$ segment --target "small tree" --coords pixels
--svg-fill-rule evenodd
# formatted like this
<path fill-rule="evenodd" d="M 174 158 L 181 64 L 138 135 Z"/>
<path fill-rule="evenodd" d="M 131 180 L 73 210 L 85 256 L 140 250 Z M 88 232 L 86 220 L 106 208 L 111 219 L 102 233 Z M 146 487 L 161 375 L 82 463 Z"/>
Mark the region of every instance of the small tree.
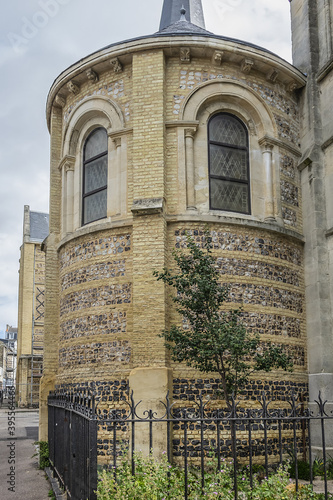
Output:
<path fill-rule="evenodd" d="M 172 298 L 178 312 L 182 316 L 185 326 L 172 325 L 170 329 L 162 332 L 161 336 L 165 338 L 165 345 L 171 352 L 172 360 L 184 363 L 203 372 L 217 372 L 221 379 L 223 394 L 228 407 L 230 407 L 230 396 L 237 393 L 248 381 L 251 374 L 256 371 L 269 371 L 276 367 L 292 371 L 292 361 L 282 348 L 269 343 L 261 344 L 259 334 L 248 334 L 242 320 L 242 308 L 227 310 L 222 307 L 228 296 L 229 287 L 220 283 L 219 271 L 212 253 L 212 243 L 208 232 L 206 230 L 203 249 L 196 245 L 192 237 L 187 234 L 187 246 L 190 252 L 174 251 L 173 256 L 179 272 L 173 274 L 165 268 L 163 272 L 154 271 L 154 276 L 176 290 L 176 294 Z"/>

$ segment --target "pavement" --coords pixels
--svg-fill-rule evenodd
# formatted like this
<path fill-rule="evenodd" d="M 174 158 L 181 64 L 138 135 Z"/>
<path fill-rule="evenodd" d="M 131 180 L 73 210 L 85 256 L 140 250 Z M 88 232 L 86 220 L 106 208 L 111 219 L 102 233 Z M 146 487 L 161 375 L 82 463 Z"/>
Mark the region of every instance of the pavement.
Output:
<path fill-rule="evenodd" d="M 38 469 L 38 459 L 34 442 L 38 440 L 38 426 L 39 414 L 38 410 L 25 410 L 15 409 L 12 413 L 8 408 L 0 407 L 0 496 L 1 500 L 50 500 L 48 494 L 51 488 L 50 484 L 46 476 L 45 472 Z"/>

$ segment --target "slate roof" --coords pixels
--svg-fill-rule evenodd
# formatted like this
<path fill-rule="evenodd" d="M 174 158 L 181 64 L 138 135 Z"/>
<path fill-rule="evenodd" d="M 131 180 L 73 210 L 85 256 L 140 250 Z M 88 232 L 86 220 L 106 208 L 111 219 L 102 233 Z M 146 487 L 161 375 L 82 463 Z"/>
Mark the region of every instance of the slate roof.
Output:
<path fill-rule="evenodd" d="M 49 214 L 45 213 L 38 212 L 34 212 L 30 211 L 30 240 L 37 240 L 42 242 L 49 234 Z"/>
<path fill-rule="evenodd" d="M 180 19 L 180 13 L 184 8 L 186 20 L 201 28 L 205 28 L 204 13 L 203 15 L 202 0 L 164 0 L 159 30 L 161 31 L 169 26 L 173 24 Z"/>
<path fill-rule="evenodd" d="M 179 20 L 154 34 L 159 35 L 183 35 L 181 34 L 188 35 L 206 35 L 214 36 L 212 33 L 196 25 L 191 23 L 186 20 Z"/>

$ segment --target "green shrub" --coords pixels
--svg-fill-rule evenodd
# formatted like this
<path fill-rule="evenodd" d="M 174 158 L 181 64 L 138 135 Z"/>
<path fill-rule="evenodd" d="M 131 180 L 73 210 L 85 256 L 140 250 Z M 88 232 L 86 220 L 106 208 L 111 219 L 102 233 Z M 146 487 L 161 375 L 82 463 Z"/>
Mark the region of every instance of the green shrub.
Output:
<path fill-rule="evenodd" d="M 313 477 L 318 476 L 324 477 L 324 462 L 322 458 L 320 458 L 316 457 L 313 463 Z M 326 469 L 327 479 L 333 479 L 333 461 L 332 457 L 329 456 L 326 461 Z"/>
<path fill-rule="evenodd" d="M 165 455 L 159 461 L 151 455 L 145 458 L 140 454 L 135 454 L 135 475 L 132 476 L 130 462 L 124 457 L 117 469 L 109 471 L 104 470 L 100 473 L 97 494 L 97 500 L 136 500 L 141 497 L 147 500 L 181 500 L 184 496 L 184 487 L 185 479 L 183 470 L 175 466 L 169 464 Z M 301 486 L 297 495 L 295 485 L 291 481 L 289 474 L 290 464 L 280 466 L 275 473 L 268 478 L 262 476 L 262 467 L 258 467 L 258 474 L 253 475 L 253 490 L 250 486 L 248 468 L 243 468 L 238 477 L 239 498 L 243 500 L 297 500 L 321 500 L 322 496 L 314 493 L 311 485 Z M 217 462 L 215 458 L 206 459 L 205 488 L 202 492 L 200 469 L 192 468 L 188 469 L 188 500 L 234 500 L 233 479 L 233 465 L 232 461 L 222 460 L 221 469 L 217 471 Z M 330 494 L 329 498 L 333 498 Z"/>
<path fill-rule="evenodd" d="M 98 500 L 136 500 L 141 497 L 147 500 L 177 500 L 183 497 L 185 479 L 184 470 L 169 464 L 165 454 L 160 461 L 150 455 L 146 458 L 139 454 L 135 454 L 135 476 L 131 475 L 131 466 L 127 459 L 123 460 L 115 475 L 113 471 L 105 471 L 100 472 L 97 494 Z M 189 498 L 198 500 L 202 498 L 209 500 L 220 498 L 234 500 L 232 472 L 232 463 L 223 460 L 221 471 L 216 471 L 216 459 L 208 459 L 206 465 L 208 471 L 205 475 L 205 495 L 202 494 L 200 469 L 193 468 L 188 470 L 188 488 Z M 249 479 L 244 474 L 240 491 L 249 491 Z"/>
<path fill-rule="evenodd" d="M 297 462 L 298 474 L 298 479 L 309 481 L 310 479 L 310 466 L 308 462 L 302 460 L 298 460 Z M 291 462 L 289 472 L 291 478 L 296 478 L 296 469 L 295 462 Z"/>
<path fill-rule="evenodd" d="M 38 445 L 39 449 L 39 469 L 44 470 L 45 468 L 50 466 L 49 457 L 49 449 L 48 442 L 42 441 L 41 441 L 34 443 Z"/>

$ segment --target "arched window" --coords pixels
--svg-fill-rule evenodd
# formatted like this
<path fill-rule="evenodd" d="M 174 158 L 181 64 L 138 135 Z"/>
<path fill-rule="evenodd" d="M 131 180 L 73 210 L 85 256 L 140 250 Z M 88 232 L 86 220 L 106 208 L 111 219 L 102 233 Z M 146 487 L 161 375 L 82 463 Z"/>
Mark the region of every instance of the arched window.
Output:
<path fill-rule="evenodd" d="M 248 133 L 244 124 L 236 117 L 227 113 L 220 113 L 211 118 L 208 125 L 209 149 L 209 173 L 210 195 L 210 209 L 215 210 L 221 210 L 249 214 L 250 210 L 249 156 L 248 139 Z"/>
<path fill-rule="evenodd" d="M 108 137 L 105 128 L 96 128 L 89 136 L 85 142 L 83 156 L 83 183 L 82 206 L 82 225 L 107 217 L 107 188 L 108 166 Z"/>

